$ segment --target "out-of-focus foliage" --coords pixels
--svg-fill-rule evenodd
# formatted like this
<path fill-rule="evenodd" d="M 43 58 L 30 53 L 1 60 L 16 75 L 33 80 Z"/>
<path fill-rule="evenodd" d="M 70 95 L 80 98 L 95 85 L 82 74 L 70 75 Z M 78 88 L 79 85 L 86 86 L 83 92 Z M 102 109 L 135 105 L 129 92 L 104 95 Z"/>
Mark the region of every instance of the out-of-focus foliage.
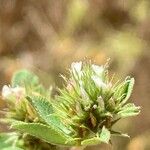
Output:
<path fill-rule="evenodd" d="M 116 71 L 125 76 L 130 71 L 135 77 L 136 84 L 133 98 L 138 105 L 142 106 L 141 118 L 134 119 L 136 126 L 131 125 L 133 120 L 124 121 L 118 126 L 116 128 L 124 129 L 131 133 L 135 140 L 149 129 L 150 123 L 149 115 L 150 95 L 150 88 L 149 84 L 150 80 L 150 74 L 149 70 L 150 66 L 150 27 L 150 0 L 83 0 L 43 0 L 1 0 L 0 3 L 0 86 L 9 82 L 10 78 L 15 70 L 22 68 L 28 68 L 34 70 L 43 79 L 43 83 L 47 86 L 51 83 L 52 84 L 62 85 L 62 80 L 58 77 L 59 73 L 64 73 L 65 69 L 64 68 L 74 60 L 84 59 L 86 57 L 90 58 L 97 63 L 103 63 L 107 58 L 111 58 L 111 69 Z M 126 148 L 129 141 L 127 140 L 122 140 L 118 141 L 114 140 L 115 145 L 114 148 L 119 149 Z M 140 137 L 144 140 L 143 136 Z"/>

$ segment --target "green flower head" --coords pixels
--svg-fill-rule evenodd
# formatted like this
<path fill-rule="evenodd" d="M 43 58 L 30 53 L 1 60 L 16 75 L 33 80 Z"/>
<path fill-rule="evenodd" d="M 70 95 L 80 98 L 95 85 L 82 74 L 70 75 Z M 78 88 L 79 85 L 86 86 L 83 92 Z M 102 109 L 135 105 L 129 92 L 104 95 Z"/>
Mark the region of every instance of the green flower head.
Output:
<path fill-rule="evenodd" d="M 80 138 L 82 144 L 86 144 L 93 139 L 96 143 L 102 141 L 108 143 L 110 139 L 111 134 L 118 133 L 114 131 L 113 132 L 112 127 L 116 122 L 122 118 L 139 114 L 140 108 L 131 103 L 127 103 L 132 91 L 134 83 L 134 78 L 128 77 L 121 83 L 117 82 L 112 84 L 112 78 L 109 78 L 108 71 L 108 65 L 100 66 L 93 64 L 89 62 L 72 62 L 70 72 L 70 76 L 67 80 L 65 77 L 66 84 L 63 89 L 60 89 L 60 95 L 56 97 L 57 102 L 54 104 L 55 110 L 60 117 L 62 121 L 65 125 L 70 127 L 76 138 Z M 102 138 L 103 132 L 107 132 L 106 139 Z"/>
<path fill-rule="evenodd" d="M 23 120 L 15 119 L 11 122 L 11 128 L 18 130 L 22 133 L 26 134 L 26 133 L 50 144 L 60 146 L 82 146 L 93 145 L 98 144 L 102 142 L 107 143 L 111 143 L 111 135 L 116 135 L 128 137 L 128 135 L 113 130 L 113 125 L 121 119 L 127 117 L 138 115 L 140 111 L 140 107 L 135 106 L 133 103 L 127 103 L 131 95 L 134 83 L 134 78 L 128 77 L 122 82 L 118 81 L 114 82 L 112 77 L 108 74 L 108 64 L 100 66 L 93 64 L 90 62 L 73 62 L 69 71 L 69 77 L 62 76 L 66 83 L 63 88 L 59 89 L 59 93 L 52 98 L 48 92 L 39 82 L 38 77 L 33 74 L 26 71 L 21 71 L 16 74 L 13 78 L 13 85 L 18 86 L 24 87 L 26 91 L 24 97 L 26 102 L 32 109 L 34 113 L 34 117 L 30 117 L 30 112 L 27 118 L 32 118 Z M 6 93 L 7 96 L 7 90 Z"/>

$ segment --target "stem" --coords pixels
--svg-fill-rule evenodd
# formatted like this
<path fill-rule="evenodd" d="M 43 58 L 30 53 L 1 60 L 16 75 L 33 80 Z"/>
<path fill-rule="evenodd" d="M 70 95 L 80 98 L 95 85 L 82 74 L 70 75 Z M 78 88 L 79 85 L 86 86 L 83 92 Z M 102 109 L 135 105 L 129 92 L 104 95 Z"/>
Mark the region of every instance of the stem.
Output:
<path fill-rule="evenodd" d="M 84 150 L 85 149 L 85 145 L 83 148 L 83 146 L 81 147 L 73 147 L 69 149 L 71 150 Z"/>

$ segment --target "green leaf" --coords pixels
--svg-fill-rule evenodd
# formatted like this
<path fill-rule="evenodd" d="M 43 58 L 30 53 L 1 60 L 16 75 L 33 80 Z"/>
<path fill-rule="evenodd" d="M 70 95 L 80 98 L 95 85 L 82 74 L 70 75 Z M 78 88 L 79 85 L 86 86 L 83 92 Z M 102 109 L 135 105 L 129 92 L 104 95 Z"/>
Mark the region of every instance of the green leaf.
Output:
<path fill-rule="evenodd" d="M 43 124 L 37 123 L 25 123 L 20 121 L 16 121 L 12 124 L 12 128 L 15 129 L 20 130 L 22 132 L 27 133 L 40 139 L 52 144 L 57 145 L 57 144 L 62 145 L 67 145 L 69 146 L 74 145 L 77 143 L 73 140 L 74 139 L 64 134 L 63 132 L 59 131 L 52 126 L 49 125 L 49 126 Z"/>
<path fill-rule="evenodd" d="M 24 69 L 25 70 L 21 70 L 17 72 L 13 75 L 12 80 L 11 82 L 13 87 L 19 86 L 24 87 L 25 87 L 26 93 L 29 94 L 33 92 L 39 92 L 37 93 L 42 94 L 46 96 L 47 95 L 47 91 L 45 89 L 42 84 L 40 84 L 38 76 L 37 76 L 33 73 L 29 71 Z"/>
<path fill-rule="evenodd" d="M 27 71 L 29 70 L 22 69 L 24 70 L 21 70 L 17 72 L 13 75 L 11 83 L 13 84 L 11 85 L 15 87 L 16 86 L 24 86 L 25 84 L 34 85 L 34 86 L 39 84 L 39 78 L 31 72 Z"/>
<path fill-rule="evenodd" d="M 28 96 L 26 97 L 27 99 L 35 109 L 40 116 L 44 119 L 46 119 L 48 115 L 52 114 L 54 112 L 53 109 L 52 104 L 45 98 L 41 96 L 31 96 L 33 97 Z"/>
<path fill-rule="evenodd" d="M 58 116 L 54 114 L 50 114 L 47 119 L 46 119 L 48 124 L 51 125 L 55 126 L 55 128 L 57 128 L 62 131 L 66 134 L 68 135 L 71 134 L 71 131 L 63 124 Z"/>
<path fill-rule="evenodd" d="M 35 109 L 42 119 L 49 125 L 53 126 L 59 130 L 63 131 L 64 133 L 69 134 L 72 132 L 66 128 L 60 120 L 55 114 L 52 113 L 54 113 L 53 108 L 51 104 L 47 99 L 40 96 L 41 97 L 37 96 L 33 96 L 32 98 L 28 97 L 27 98 Z"/>
<path fill-rule="evenodd" d="M 100 140 L 103 142 L 108 144 L 111 136 L 110 132 L 104 125 L 103 127 L 100 134 L 99 135 Z"/>
<path fill-rule="evenodd" d="M 132 78 L 129 80 L 128 87 L 126 92 L 126 96 L 124 100 L 123 98 L 122 104 L 125 104 L 126 102 L 130 97 L 133 90 L 134 85 L 135 81 L 134 78 Z"/>
<path fill-rule="evenodd" d="M 135 106 L 133 103 L 129 103 L 127 104 L 123 107 L 122 108 L 117 114 L 121 117 L 125 117 L 134 116 L 138 115 L 140 112 L 140 107 Z"/>
<path fill-rule="evenodd" d="M 133 89 L 134 83 L 134 78 L 127 77 L 125 81 L 117 86 L 114 90 L 115 91 L 114 96 L 113 96 L 116 102 L 121 102 L 121 104 L 127 103 L 126 102 L 129 98 L 131 95 Z"/>

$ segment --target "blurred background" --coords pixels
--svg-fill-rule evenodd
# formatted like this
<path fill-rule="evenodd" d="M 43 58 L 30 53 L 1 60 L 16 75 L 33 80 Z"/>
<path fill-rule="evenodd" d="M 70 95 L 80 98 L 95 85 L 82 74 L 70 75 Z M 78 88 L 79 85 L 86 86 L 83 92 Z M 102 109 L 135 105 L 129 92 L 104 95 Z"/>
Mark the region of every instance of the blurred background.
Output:
<path fill-rule="evenodd" d="M 77 61 L 87 59 L 91 59 L 95 64 L 104 64 L 109 57 L 110 59 L 110 68 L 111 72 L 116 72 L 116 76 L 124 78 L 125 76 L 130 75 L 135 77 L 136 82 L 133 94 L 131 99 L 136 105 L 140 105 L 142 108 L 141 114 L 139 116 L 121 121 L 114 127 L 130 134 L 131 136 L 131 140 L 124 138 L 114 137 L 112 142 L 114 146 L 101 145 L 87 148 L 87 150 L 96 150 L 100 149 L 107 150 L 150 150 L 150 1 L 148 0 L 67 0 L 0 0 L 0 89 L 5 84 L 9 84 L 13 72 L 21 68 L 27 68 L 37 73 L 40 77 L 45 86 L 53 85 L 55 87 L 57 86 L 62 87 L 62 81 L 60 77 L 60 73 L 66 74 L 68 66 L 69 67 L 72 61 Z M 0 107 L 2 108 L 4 104 L 0 100 Z M 0 131 L 5 130 L 1 124 Z"/>

